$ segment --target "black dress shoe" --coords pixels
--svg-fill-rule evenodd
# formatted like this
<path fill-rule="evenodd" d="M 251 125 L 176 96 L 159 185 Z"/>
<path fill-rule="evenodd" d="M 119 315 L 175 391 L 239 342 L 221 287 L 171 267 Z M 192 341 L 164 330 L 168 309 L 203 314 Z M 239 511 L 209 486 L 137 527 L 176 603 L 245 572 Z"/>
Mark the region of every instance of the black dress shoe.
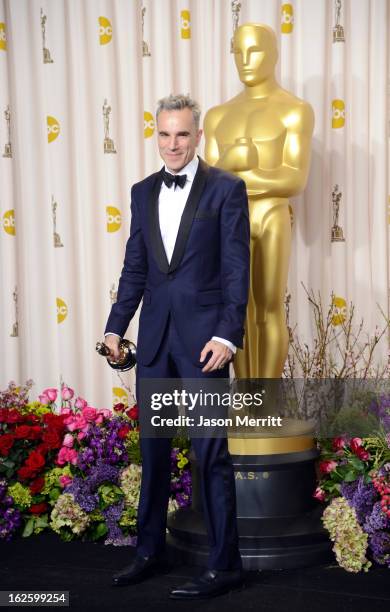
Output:
<path fill-rule="evenodd" d="M 243 584 L 243 572 L 240 570 L 216 570 L 208 569 L 198 577 L 193 579 L 186 583 L 172 590 L 170 594 L 170 599 L 201 599 L 214 597 L 241 587 Z"/>
<path fill-rule="evenodd" d="M 144 557 L 137 555 L 132 563 L 113 575 L 112 580 L 114 586 L 124 586 L 138 583 L 150 577 L 162 569 L 162 565 L 157 557 Z"/>

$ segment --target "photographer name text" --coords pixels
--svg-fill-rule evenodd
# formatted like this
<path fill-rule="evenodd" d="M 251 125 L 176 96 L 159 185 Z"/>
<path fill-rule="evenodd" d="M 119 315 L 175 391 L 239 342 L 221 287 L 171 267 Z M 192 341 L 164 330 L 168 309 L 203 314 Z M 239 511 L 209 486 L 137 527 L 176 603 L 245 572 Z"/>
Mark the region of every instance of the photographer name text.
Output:
<path fill-rule="evenodd" d="M 184 415 L 180 415 L 174 418 L 166 418 L 159 415 L 153 415 L 150 420 L 152 426 L 157 427 L 235 427 L 282 427 L 282 417 L 278 417 L 269 415 L 265 417 L 251 417 L 247 415 L 240 415 L 236 414 L 233 419 L 229 417 L 223 418 L 208 418 L 202 415 L 197 419 Z"/>

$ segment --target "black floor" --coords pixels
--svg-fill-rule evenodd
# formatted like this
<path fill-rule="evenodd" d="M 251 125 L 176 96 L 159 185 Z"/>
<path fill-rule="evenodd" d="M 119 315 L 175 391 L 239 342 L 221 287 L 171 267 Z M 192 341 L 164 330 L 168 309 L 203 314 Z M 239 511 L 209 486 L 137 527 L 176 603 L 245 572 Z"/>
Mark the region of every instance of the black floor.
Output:
<path fill-rule="evenodd" d="M 25 539 L 19 539 L 9 543 L 0 542 L 0 590 L 66 590 L 70 592 L 70 610 L 131 611 L 202 611 L 245 612 L 250 611 L 271 612 L 365 612 L 390 610 L 390 570 L 382 567 L 376 567 L 367 573 L 351 574 L 334 565 L 292 570 L 253 572 L 247 573 L 247 583 L 244 589 L 209 601 L 189 602 L 168 600 L 169 590 L 200 570 L 187 566 L 177 566 L 168 574 L 156 577 L 135 586 L 119 588 L 111 587 L 111 574 L 128 563 L 134 554 L 134 548 L 107 546 L 100 544 L 76 542 L 64 543 L 54 534 L 43 534 Z"/>

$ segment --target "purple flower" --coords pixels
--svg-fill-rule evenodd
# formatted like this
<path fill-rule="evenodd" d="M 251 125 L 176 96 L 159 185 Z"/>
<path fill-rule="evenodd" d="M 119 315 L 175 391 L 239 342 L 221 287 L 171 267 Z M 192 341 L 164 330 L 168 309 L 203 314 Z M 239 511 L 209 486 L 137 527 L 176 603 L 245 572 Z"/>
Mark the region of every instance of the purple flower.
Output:
<path fill-rule="evenodd" d="M 96 465 L 93 465 L 89 470 L 85 478 L 79 476 L 75 476 L 72 481 L 64 490 L 64 492 L 73 494 L 75 500 L 83 510 L 90 512 L 97 508 L 99 503 L 99 496 L 97 492 L 98 487 L 104 482 L 108 482 L 116 484 L 118 483 L 119 468 L 99 460 Z"/>
<path fill-rule="evenodd" d="M 378 500 L 374 505 L 370 514 L 367 515 L 365 520 L 363 526 L 364 531 L 369 534 L 373 534 L 377 531 L 390 528 L 390 520 L 382 511 L 380 502 Z"/>
<path fill-rule="evenodd" d="M 379 398 L 372 401 L 368 409 L 373 414 L 379 419 L 380 423 L 386 432 L 390 432 L 390 396 L 381 395 Z"/>
<path fill-rule="evenodd" d="M 344 482 L 341 485 L 341 494 L 346 498 L 350 505 L 355 509 L 358 520 L 361 525 L 364 523 L 366 517 L 371 511 L 375 500 L 377 496 L 375 489 L 372 482 L 365 484 L 363 476 L 360 476 L 358 479 L 350 483 Z"/>
<path fill-rule="evenodd" d="M 99 425 L 93 424 L 88 431 L 81 445 L 86 448 L 80 453 L 78 464 L 83 471 L 87 471 L 92 464 L 101 461 L 115 465 L 122 464 L 126 465 L 128 461 L 128 456 L 124 441 L 119 435 L 119 431 L 123 425 L 125 421 L 118 417 L 113 417 L 112 419 L 105 421 L 103 425 Z"/>
<path fill-rule="evenodd" d="M 369 537 L 369 545 L 372 552 L 373 559 L 378 563 L 382 565 L 386 564 L 390 567 L 390 534 L 383 531 L 377 531 Z"/>
<path fill-rule="evenodd" d="M 114 541 L 120 540 L 123 536 L 123 533 L 118 523 L 123 511 L 124 507 L 124 501 L 123 499 L 118 503 L 116 503 L 101 511 L 105 518 L 108 531 L 107 538 Z"/>
<path fill-rule="evenodd" d="M 7 486 L 5 480 L 0 480 L 0 539 L 4 539 L 6 541 L 10 541 L 22 524 L 22 514 L 18 509 L 13 507 L 14 501 L 12 497 L 6 494 Z"/>

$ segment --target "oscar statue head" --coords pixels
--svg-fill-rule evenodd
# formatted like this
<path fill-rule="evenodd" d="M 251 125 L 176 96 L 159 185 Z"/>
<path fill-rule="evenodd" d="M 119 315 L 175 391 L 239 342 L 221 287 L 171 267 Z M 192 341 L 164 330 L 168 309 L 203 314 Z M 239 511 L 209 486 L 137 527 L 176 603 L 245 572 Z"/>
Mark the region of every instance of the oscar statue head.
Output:
<path fill-rule="evenodd" d="M 237 28 L 234 34 L 234 49 L 235 61 L 239 75 L 240 80 L 248 87 L 253 87 L 273 76 L 275 67 L 278 57 L 277 42 L 275 32 L 268 26 L 263 24 L 247 23 Z"/>

